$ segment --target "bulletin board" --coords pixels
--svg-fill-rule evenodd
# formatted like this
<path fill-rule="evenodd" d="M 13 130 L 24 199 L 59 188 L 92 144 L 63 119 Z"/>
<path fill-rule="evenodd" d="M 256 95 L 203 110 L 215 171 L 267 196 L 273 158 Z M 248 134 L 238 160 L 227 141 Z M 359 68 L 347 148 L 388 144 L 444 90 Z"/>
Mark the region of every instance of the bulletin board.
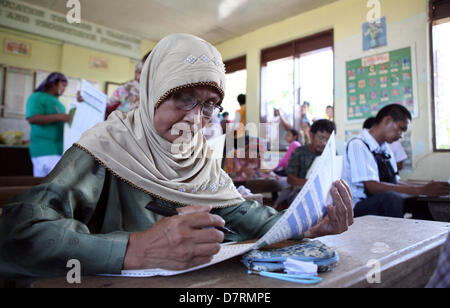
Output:
<path fill-rule="evenodd" d="M 346 62 L 347 100 L 347 121 L 361 121 L 369 117 L 376 115 L 380 109 L 389 104 L 398 104 L 402 105 L 408 109 L 415 118 L 418 114 L 417 94 L 415 96 L 415 63 L 411 46 L 410 47 Z"/>
<path fill-rule="evenodd" d="M 123 83 L 107 82 L 106 83 L 105 88 L 105 92 L 107 96 L 107 97 L 111 97 L 117 88 L 121 86 L 122 84 Z"/>
<path fill-rule="evenodd" d="M 50 72 L 39 70 L 38 69 L 35 73 L 35 82 L 34 87 L 35 89 L 47 78 L 50 73 Z"/>
<path fill-rule="evenodd" d="M 0 66 L 0 108 L 3 108 L 3 103 L 4 91 L 3 93 L 4 88 L 4 84 L 5 78 L 4 80 L 5 72 L 5 68 L 1 63 Z M 1 114 L 1 109 L 0 112 Z"/>
<path fill-rule="evenodd" d="M 6 76 L 4 94 L 4 100 L 3 111 L 2 115 L 5 117 L 18 118 L 24 118 L 26 113 L 26 105 L 28 97 L 33 93 L 34 85 L 34 74 L 32 70 L 23 69 L 19 68 L 9 67 L 6 70 Z"/>

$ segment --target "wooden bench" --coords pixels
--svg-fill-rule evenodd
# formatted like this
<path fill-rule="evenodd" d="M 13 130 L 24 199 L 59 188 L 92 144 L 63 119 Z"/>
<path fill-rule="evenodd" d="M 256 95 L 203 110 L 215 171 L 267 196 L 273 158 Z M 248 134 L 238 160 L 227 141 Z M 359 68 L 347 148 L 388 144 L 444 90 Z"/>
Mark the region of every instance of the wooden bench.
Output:
<path fill-rule="evenodd" d="M 21 186 L 34 186 L 40 184 L 43 180 L 43 178 L 39 178 L 30 176 L 0 176 L 0 187 Z"/>

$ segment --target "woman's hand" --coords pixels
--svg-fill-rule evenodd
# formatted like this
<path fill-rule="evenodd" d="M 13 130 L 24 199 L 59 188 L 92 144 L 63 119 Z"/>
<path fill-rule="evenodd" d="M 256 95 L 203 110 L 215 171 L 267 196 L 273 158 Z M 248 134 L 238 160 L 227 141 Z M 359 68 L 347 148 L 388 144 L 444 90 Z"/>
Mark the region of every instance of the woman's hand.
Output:
<path fill-rule="evenodd" d="M 340 234 L 348 230 L 348 227 L 352 225 L 354 221 L 353 218 L 353 203 L 351 191 L 347 184 L 344 180 L 340 180 L 335 183 L 331 190 L 333 205 L 327 206 L 327 215 L 323 221 L 308 231 L 305 235 L 305 237 L 313 238 L 328 235 Z"/>
<path fill-rule="evenodd" d="M 170 270 L 181 270 L 186 269 L 210 262 L 215 254 L 219 252 L 221 243 L 223 242 L 224 234 L 213 227 L 223 227 L 225 223 L 221 217 L 216 215 L 210 214 L 211 207 L 203 206 L 189 206 L 178 210 L 179 215 L 168 218 L 164 218 L 155 223 L 152 227 L 143 232 L 132 233 L 130 236 L 124 261 L 123 269 L 160 268 Z"/>
<path fill-rule="evenodd" d="M 77 101 L 79 102 L 83 102 L 84 100 L 82 96 L 81 95 L 80 91 L 77 91 Z"/>

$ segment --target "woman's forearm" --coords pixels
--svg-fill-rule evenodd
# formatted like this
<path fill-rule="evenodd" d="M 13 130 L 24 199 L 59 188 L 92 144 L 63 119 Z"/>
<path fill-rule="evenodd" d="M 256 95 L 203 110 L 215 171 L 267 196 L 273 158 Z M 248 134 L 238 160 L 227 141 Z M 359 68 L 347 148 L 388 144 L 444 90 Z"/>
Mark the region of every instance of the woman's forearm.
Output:
<path fill-rule="evenodd" d="M 46 125 L 51 124 L 57 122 L 68 122 L 70 118 L 70 116 L 66 114 L 52 114 L 50 115 L 35 115 L 27 119 L 30 124 Z"/>

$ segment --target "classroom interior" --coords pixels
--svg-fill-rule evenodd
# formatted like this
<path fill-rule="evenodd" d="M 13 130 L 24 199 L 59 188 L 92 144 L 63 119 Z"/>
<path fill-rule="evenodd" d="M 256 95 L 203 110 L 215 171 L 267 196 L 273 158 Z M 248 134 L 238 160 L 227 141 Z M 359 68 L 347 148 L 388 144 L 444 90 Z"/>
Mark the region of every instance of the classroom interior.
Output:
<path fill-rule="evenodd" d="M 240 108 L 237 98 L 241 93 L 246 95 L 246 123 L 258 124 L 279 121 L 272 110 L 279 109 L 291 122 L 305 101 L 310 102 L 309 117 L 314 121 L 326 118 L 326 108 L 332 105 L 334 113 L 332 119 L 336 126 L 335 146 L 338 155 L 344 155 L 347 142 L 361 133 L 363 122 L 388 104 L 397 103 L 407 108 L 412 114 L 411 126 L 400 143 L 408 156 L 399 173 L 402 180 L 412 183 L 425 183 L 431 181 L 450 181 L 450 94 L 444 89 L 449 87 L 449 70 L 450 0 L 304 0 L 274 1 L 266 0 L 218 1 L 128 1 L 81 1 L 81 24 L 67 22 L 66 16 L 78 17 L 63 0 L 2 0 L 0 4 L 0 41 L 3 45 L 0 54 L 0 146 L 1 168 L 0 174 L 1 208 L 10 198 L 39 183 L 41 179 L 33 177 L 33 168 L 28 149 L 30 126 L 25 117 L 27 99 L 50 72 L 60 72 L 68 78 L 68 85 L 60 100 L 68 111 L 84 79 L 109 98 L 121 84 L 135 78 L 136 64 L 165 36 L 172 33 L 192 33 L 211 43 L 221 54 L 226 68 L 227 88 L 222 106 L 233 122 Z M 447 198 L 440 222 L 421 222 L 419 235 L 408 231 L 415 227 L 407 220 L 398 227 L 394 221 L 362 221 L 354 228 L 363 233 L 364 225 L 376 228 L 377 223 L 385 224 L 389 230 L 410 238 L 408 244 L 383 236 L 374 241 L 399 250 L 404 262 L 401 266 L 383 246 L 378 248 L 385 257 L 386 287 L 423 286 L 431 276 L 438 261 L 440 249 L 445 240 L 450 219 L 450 204 Z M 325 287 L 372 287 L 365 277 L 370 247 L 362 245 L 354 252 L 369 251 L 361 254 L 360 267 L 357 271 L 348 264 L 336 273 L 345 278 L 325 276 Z M 246 184 L 256 200 L 273 205 L 282 189 L 269 180 L 254 182 L 235 179 L 236 187 Z M 387 80 L 376 79 L 377 84 L 372 85 L 370 67 L 377 68 L 373 76 L 383 75 L 383 63 L 398 61 L 399 70 L 387 73 Z M 161 278 L 155 282 L 161 286 L 187 286 L 190 280 L 181 276 L 169 283 Z M 281 147 L 271 154 L 281 158 L 289 147 L 283 136 L 278 136 Z M 40 280 L 35 287 L 59 287 L 64 280 Z M 331 245 L 344 245 L 355 240 L 355 236 L 335 242 L 326 237 L 325 242 Z M 245 280 L 249 287 L 271 287 L 264 279 L 261 283 Z M 109 280 L 103 278 L 90 280 L 87 286 L 96 287 Z M 381 36 L 373 35 L 371 24 L 377 19 Z M 114 286 L 138 285 L 125 279 Z M 209 268 L 204 274 L 212 280 L 216 273 Z M 412 270 L 419 268 L 428 274 L 423 278 Z M 358 77 L 361 66 L 366 67 L 365 78 Z M 94 35 L 104 38 L 98 44 L 91 39 Z M 398 73 L 400 81 L 397 85 L 391 76 Z M 237 278 L 240 274 L 237 267 L 231 271 Z M 361 88 L 373 88 L 364 95 Z M 226 265 L 220 265 L 219 271 L 227 271 Z M 222 287 L 221 283 L 215 282 L 209 286 Z M 288 282 L 280 286 L 293 287 Z"/>

